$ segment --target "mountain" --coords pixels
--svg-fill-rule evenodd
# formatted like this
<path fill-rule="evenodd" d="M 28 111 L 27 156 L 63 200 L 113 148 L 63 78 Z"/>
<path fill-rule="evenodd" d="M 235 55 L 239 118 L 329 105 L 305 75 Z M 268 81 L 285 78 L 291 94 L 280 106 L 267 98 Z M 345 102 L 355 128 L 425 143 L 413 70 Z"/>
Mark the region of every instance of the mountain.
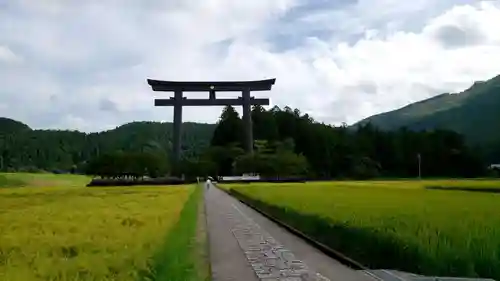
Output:
<path fill-rule="evenodd" d="M 358 130 L 350 130 L 344 126 L 336 127 L 314 121 L 308 114 L 303 114 L 297 109 L 274 107 L 268 111 L 261 107 L 253 107 L 252 112 L 255 151 L 263 157 L 274 151 L 288 157 L 290 151 L 304 156 L 308 163 L 308 171 L 311 176 L 349 178 L 367 178 L 379 175 L 387 177 L 415 177 L 418 170 L 417 154 L 425 161 L 420 172 L 429 177 L 456 177 L 484 175 L 485 162 L 476 155 L 478 151 L 467 146 L 462 136 L 454 132 L 443 130 L 431 132 L 414 132 L 409 130 L 383 131 L 370 126 L 360 126 Z M 0 171 L 65 171 L 83 168 L 86 161 L 104 153 L 120 151 L 135 152 L 146 151 L 165 158 L 171 153 L 172 123 L 144 122 L 132 122 L 108 131 L 88 134 L 76 131 L 17 129 L 21 126 L 14 126 L 14 130 L 0 135 Z M 204 163 L 212 162 L 223 175 L 231 175 L 236 158 L 244 150 L 236 148 L 235 143 L 239 143 L 241 148 L 242 120 L 233 108 L 224 108 L 217 125 L 188 123 L 183 123 L 183 156 L 205 155 Z M 270 169 L 274 169 L 271 162 L 265 161 L 261 163 Z M 190 168 L 197 169 L 197 163 L 192 161 Z M 274 164 L 282 166 L 289 164 L 280 162 Z"/>
<path fill-rule="evenodd" d="M 158 153 L 170 154 L 173 131 L 173 123 L 147 122 L 132 122 L 107 131 L 89 134 L 77 131 L 61 130 L 33 130 L 23 123 L 7 118 L 0 118 L 0 170 L 66 170 L 83 163 L 98 154 L 120 150 L 134 151 L 153 150 Z M 208 146 L 215 128 L 215 124 L 184 123 L 182 128 L 183 154 L 189 156 L 198 154 Z"/>
<path fill-rule="evenodd" d="M 353 127 L 363 124 L 370 123 L 384 130 L 393 130 L 403 127 L 413 130 L 446 129 L 454 131 L 463 135 L 470 144 L 488 147 L 488 149 L 498 149 L 500 152 L 500 75 L 489 80 L 480 82 L 476 82 L 469 88 L 461 93 L 451 94 L 442 94 L 429 99 L 417 102 L 396 110 L 368 117 L 353 125 Z"/>
<path fill-rule="evenodd" d="M 0 135 L 18 132 L 27 131 L 31 130 L 31 128 L 27 125 L 21 122 L 12 119 L 1 117 L 0 118 Z"/>

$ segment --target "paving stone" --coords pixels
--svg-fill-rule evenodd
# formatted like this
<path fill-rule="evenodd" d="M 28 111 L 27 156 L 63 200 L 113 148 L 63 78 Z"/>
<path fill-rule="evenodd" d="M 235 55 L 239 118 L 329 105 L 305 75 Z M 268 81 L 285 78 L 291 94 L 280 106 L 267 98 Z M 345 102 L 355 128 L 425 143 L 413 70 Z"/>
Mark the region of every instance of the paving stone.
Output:
<path fill-rule="evenodd" d="M 212 264 L 212 269 L 217 273 L 212 275 L 214 281 L 248 281 L 252 280 L 267 281 L 334 281 L 338 280 L 349 281 L 368 280 L 364 275 L 333 262 L 331 263 L 339 274 L 333 279 L 329 279 L 310 268 L 289 249 L 279 241 L 279 237 L 274 237 L 252 219 L 259 216 L 258 214 L 249 215 L 238 208 L 246 208 L 241 204 L 217 189 L 209 190 L 205 198 L 207 206 L 209 227 L 211 242 L 211 254 L 217 262 Z M 241 259 L 245 259 L 248 269 L 242 264 Z M 232 246 L 228 249 L 221 245 L 225 243 Z M 331 259 L 320 257 L 321 261 Z M 238 253 L 233 244 L 240 249 Z M 252 276 L 248 276 L 248 271 L 252 272 Z M 329 272 L 329 269 L 325 270 L 322 266 L 322 270 Z M 232 235 L 230 239 L 226 234 Z M 312 258 L 313 262 L 319 260 Z M 306 243 L 301 241 L 297 243 Z"/>
<path fill-rule="evenodd" d="M 310 281 L 322 280 L 329 281 L 329 279 L 322 277 L 309 269 L 303 262 L 296 258 L 292 252 L 288 250 L 275 239 L 247 217 L 242 214 L 234 207 L 230 216 L 232 224 L 231 230 L 256 274 L 262 280 L 287 280 Z"/>

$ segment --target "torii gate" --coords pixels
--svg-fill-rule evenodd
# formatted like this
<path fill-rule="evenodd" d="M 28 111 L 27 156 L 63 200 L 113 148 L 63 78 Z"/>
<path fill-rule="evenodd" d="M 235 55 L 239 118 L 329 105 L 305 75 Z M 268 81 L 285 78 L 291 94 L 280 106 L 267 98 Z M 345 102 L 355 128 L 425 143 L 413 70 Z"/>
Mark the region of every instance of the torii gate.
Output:
<path fill-rule="evenodd" d="M 251 111 L 251 105 L 269 105 L 269 99 L 265 98 L 255 98 L 250 95 L 250 91 L 270 91 L 276 79 L 272 79 L 255 81 L 228 81 L 206 82 L 188 82 L 155 80 L 147 79 L 148 84 L 150 85 L 153 91 L 165 91 L 174 92 L 174 96 L 167 99 L 155 99 L 155 106 L 174 106 L 174 111 L 173 130 L 174 128 L 173 145 L 174 161 L 178 162 L 180 158 L 181 144 L 182 106 L 243 106 L 243 118 L 245 129 L 245 149 L 247 153 L 253 153 L 253 137 Z M 209 92 L 209 99 L 188 99 L 183 96 L 183 92 Z M 235 99 L 220 98 L 216 98 L 216 92 L 241 92 L 242 96 Z"/>

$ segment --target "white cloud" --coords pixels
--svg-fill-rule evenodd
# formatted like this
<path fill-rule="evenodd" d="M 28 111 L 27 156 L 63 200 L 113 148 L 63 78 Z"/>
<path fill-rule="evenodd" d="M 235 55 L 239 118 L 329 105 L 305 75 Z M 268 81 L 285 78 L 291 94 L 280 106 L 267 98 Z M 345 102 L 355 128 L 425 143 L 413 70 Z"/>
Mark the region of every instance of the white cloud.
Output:
<path fill-rule="evenodd" d="M 0 45 L 0 63 L 4 64 L 11 63 L 17 63 L 21 61 L 22 59 L 14 53 L 12 51 L 10 48 L 3 46 Z"/>
<path fill-rule="evenodd" d="M 152 92 L 146 83 L 147 78 L 171 80 L 250 80 L 276 77 L 278 81 L 271 92 L 254 94 L 258 96 L 269 96 L 275 105 L 296 107 L 321 121 L 338 124 L 342 122 L 352 123 L 362 118 L 444 92 L 464 89 L 474 81 L 488 78 L 500 73 L 500 34 L 495 28 L 500 25 L 500 9 L 497 1 L 479 2 L 459 0 L 430 1 L 361 0 L 332 7 L 310 8 L 312 2 L 293 0 L 267 1 L 192 0 L 150 1 L 145 3 L 134 1 L 69 1 L 45 0 L 33 1 L 11 1 L 0 12 L 0 101 L 6 106 L 1 115 L 19 119 L 34 127 L 55 127 L 94 130 L 106 129 L 134 120 L 172 120 L 172 109 L 153 107 L 153 97 L 170 95 Z M 191 121 L 215 122 L 221 108 L 185 108 L 184 119 Z M 295 29 L 301 31 L 302 39 L 279 49 L 274 48 L 279 33 L 286 29 L 290 35 Z M 316 28 L 323 30 L 321 38 L 312 36 L 306 32 Z M 289 13 L 306 10 L 293 19 Z"/>

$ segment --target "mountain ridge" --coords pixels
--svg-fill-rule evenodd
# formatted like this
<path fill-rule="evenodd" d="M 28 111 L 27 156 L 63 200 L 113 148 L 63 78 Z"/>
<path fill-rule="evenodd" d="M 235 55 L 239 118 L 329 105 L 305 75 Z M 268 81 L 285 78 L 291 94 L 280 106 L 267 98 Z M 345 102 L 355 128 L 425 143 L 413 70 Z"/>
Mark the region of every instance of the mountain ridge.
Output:
<path fill-rule="evenodd" d="M 76 163 L 81 163 L 104 151 L 115 151 L 119 150 L 137 152 L 147 149 L 154 149 L 161 153 L 168 153 L 171 149 L 171 144 L 173 133 L 173 124 L 168 122 L 135 121 L 127 123 L 110 130 L 105 130 L 98 132 L 87 133 L 75 130 L 39 129 L 33 130 L 23 123 L 9 118 L 0 118 L 0 157 L 5 163 L 0 162 L 0 171 L 3 165 L 20 166 L 18 165 L 37 167 L 49 170 L 57 168 L 68 170 Z M 200 154 L 209 145 L 216 124 L 208 124 L 187 122 L 183 124 L 182 138 L 184 155 L 188 156 Z M 36 161 L 43 158 L 45 162 Z M 10 164 L 4 161 L 9 158 Z"/>
<path fill-rule="evenodd" d="M 500 74 L 491 79 L 484 81 L 478 81 L 464 91 L 457 93 L 445 93 L 409 104 L 397 109 L 377 114 L 363 119 L 352 125 L 353 128 L 363 124 L 370 123 L 384 130 L 393 130 L 402 127 L 407 127 L 410 129 L 451 129 L 465 135 L 467 137 L 471 138 L 471 133 L 466 130 L 460 129 L 452 124 L 436 120 L 443 117 L 442 115 L 451 115 L 458 118 L 475 118 L 472 113 L 479 113 L 479 107 L 482 107 L 481 114 L 473 114 L 479 116 L 484 116 L 484 108 L 491 112 L 496 111 L 500 112 L 495 106 L 500 103 Z M 490 117 L 499 117 L 493 121 L 500 122 L 500 115 Z M 458 119 L 458 124 L 464 119 Z"/>
<path fill-rule="evenodd" d="M 16 132 L 33 130 L 28 126 L 28 125 L 20 121 L 5 117 L 0 117 L 0 134 L 4 134 Z"/>
<path fill-rule="evenodd" d="M 454 131 L 463 135 L 467 142 L 475 146 L 480 146 L 484 147 L 486 151 L 499 151 L 494 153 L 500 159 L 500 74 L 488 80 L 474 82 L 470 87 L 459 93 L 445 93 L 423 100 L 416 102 L 394 110 L 374 115 L 364 119 L 352 125 L 351 128 L 355 128 L 365 124 L 370 123 L 382 130 L 396 130 L 402 127 L 417 131 L 424 130 L 444 129 Z"/>

